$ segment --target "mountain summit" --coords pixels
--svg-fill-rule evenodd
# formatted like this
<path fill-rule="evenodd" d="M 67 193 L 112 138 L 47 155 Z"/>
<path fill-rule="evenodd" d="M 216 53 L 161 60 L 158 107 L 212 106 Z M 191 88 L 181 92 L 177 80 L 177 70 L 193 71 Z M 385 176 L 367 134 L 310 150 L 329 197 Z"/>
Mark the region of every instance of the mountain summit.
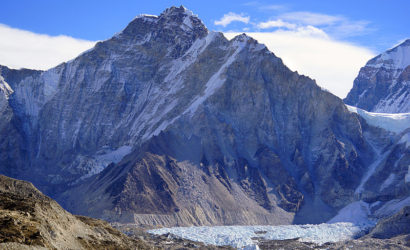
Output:
<path fill-rule="evenodd" d="M 47 71 L 11 71 L 5 67 L 1 68 L 0 113 L 0 172 L 16 177 L 29 180 L 72 212 L 117 221 L 151 225 L 281 224 L 305 222 L 323 222 L 332 217 L 340 208 L 366 196 L 366 202 L 380 201 L 381 205 L 394 198 L 401 199 L 407 195 L 404 169 L 408 161 L 406 146 L 397 134 L 369 125 L 355 113 L 351 113 L 339 98 L 323 90 L 312 80 L 288 69 L 281 60 L 260 43 L 244 34 L 228 40 L 221 33 L 208 31 L 199 19 L 185 8 L 170 7 L 159 16 L 139 15 L 121 32 L 74 59 Z M 384 169 L 386 156 L 391 164 L 396 164 L 395 181 L 398 185 L 384 190 L 382 200 L 367 181 L 373 176 L 366 177 L 373 163 L 380 161 L 380 169 Z M 360 197 L 354 190 L 361 186 Z M 384 179 L 384 174 L 373 178 Z"/>
<path fill-rule="evenodd" d="M 354 85 L 345 100 L 346 103 L 372 112 L 391 113 L 403 113 L 410 112 L 410 39 L 408 39 L 394 48 L 383 53 L 368 61 L 365 67 L 360 70 L 358 77 L 354 80 Z"/>

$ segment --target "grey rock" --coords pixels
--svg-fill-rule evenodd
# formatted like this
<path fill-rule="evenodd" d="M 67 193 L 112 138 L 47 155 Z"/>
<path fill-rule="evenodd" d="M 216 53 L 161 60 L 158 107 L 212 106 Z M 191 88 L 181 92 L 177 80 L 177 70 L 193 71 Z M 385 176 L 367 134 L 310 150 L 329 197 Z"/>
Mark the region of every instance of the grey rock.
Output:
<path fill-rule="evenodd" d="M 369 236 L 376 238 L 382 239 L 391 238 L 401 235 L 410 235 L 410 206 L 403 207 L 398 213 L 390 217 L 384 219 L 379 222 L 374 229 L 370 232 Z"/>

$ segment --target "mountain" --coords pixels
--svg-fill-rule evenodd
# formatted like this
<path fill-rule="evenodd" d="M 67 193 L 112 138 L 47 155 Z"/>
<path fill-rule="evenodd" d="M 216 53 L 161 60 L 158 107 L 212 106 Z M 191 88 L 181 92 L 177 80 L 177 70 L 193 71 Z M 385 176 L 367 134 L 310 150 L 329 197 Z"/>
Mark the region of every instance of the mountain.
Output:
<path fill-rule="evenodd" d="M 410 39 L 408 39 L 394 48 L 383 53 L 368 61 L 365 67 L 361 68 L 358 77 L 356 78 L 352 89 L 344 100 L 346 104 L 358 107 L 371 112 L 390 113 L 406 113 L 410 112 Z"/>
<path fill-rule="evenodd" d="M 409 201 L 409 183 L 406 176 L 409 161 L 408 130 L 393 131 L 370 123 L 359 114 L 349 111 L 341 99 L 323 90 L 311 79 L 290 70 L 262 44 L 243 34 L 228 41 L 221 33 L 208 31 L 199 18 L 183 7 L 171 7 L 158 16 L 142 15 L 135 18 L 124 30 L 74 59 L 47 71 L 13 70 L 1 67 L 1 117 L 0 172 L 14 177 L 32 181 L 39 189 L 54 198 L 71 212 L 109 220 L 152 226 L 246 224 L 320 223 L 332 218 L 342 208 L 354 202 L 377 203 L 376 209 L 397 211 Z M 382 192 L 375 183 L 387 181 Z"/>

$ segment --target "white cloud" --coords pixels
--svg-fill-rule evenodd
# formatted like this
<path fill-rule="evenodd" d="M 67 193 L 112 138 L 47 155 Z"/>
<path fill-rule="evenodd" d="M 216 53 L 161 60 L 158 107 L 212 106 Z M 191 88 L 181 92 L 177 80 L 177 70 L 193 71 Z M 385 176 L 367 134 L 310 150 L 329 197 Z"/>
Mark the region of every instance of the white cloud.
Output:
<path fill-rule="evenodd" d="M 259 6 L 258 9 L 262 11 L 267 11 L 278 10 L 282 10 L 286 8 L 284 5 L 261 5 L 263 6 Z"/>
<path fill-rule="evenodd" d="M 332 33 L 334 37 L 340 37 L 344 38 L 349 37 L 360 35 L 363 35 L 368 33 L 373 30 L 370 28 L 368 28 L 369 22 L 367 21 L 357 21 L 353 22 L 349 21 L 344 21 L 334 27 L 332 27 L 328 30 L 332 32 Z"/>
<path fill-rule="evenodd" d="M 302 12 L 290 12 L 284 13 L 278 16 L 281 20 L 300 26 L 305 26 L 307 25 L 319 27 L 324 30 L 330 35 L 335 38 L 343 38 L 366 34 L 373 29 L 368 27 L 370 23 L 362 20 L 356 21 L 351 20 L 343 16 L 338 15 L 334 15 L 336 16 L 324 14 L 304 11 Z"/>
<path fill-rule="evenodd" d="M 84 51 L 94 46 L 95 42 L 77 39 L 63 35 L 55 36 L 44 35 L 13 28 L 0 23 L 0 64 L 13 68 L 48 69 L 57 65 L 62 62 L 67 61 L 75 57 Z"/>
<path fill-rule="evenodd" d="M 250 17 L 243 14 L 238 14 L 231 12 L 224 14 L 224 15 L 221 19 L 214 22 L 215 25 L 219 25 L 225 27 L 231 23 L 236 21 L 238 22 L 242 22 L 246 24 L 249 23 Z"/>
<path fill-rule="evenodd" d="M 277 20 L 271 20 L 266 22 L 262 22 L 257 25 L 258 28 L 262 29 L 277 28 L 281 28 L 294 29 L 296 28 L 296 24 L 294 24 L 282 21 L 283 20 L 279 19 Z"/>
<path fill-rule="evenodd" d="M 329 37 L 327 33 L 321 29 L 313 26 L 307 25 L 309 26 L 300 26 L 293 30 L 288 34 L 292 34 L 296 36 L 303 37 L 312 37 L 324 39 L 329 39 Z"/>
<path fill-rule="evenodd" d="M 290 12 L 280 15 L 280 18 L 290 21 L 293 21 L 307 25 L 331 25 L 335 23 L 343 20 L 344 18 L 340 16 L 333 16 L 324 14 L 309 12 Z"/>
<path fill-rule="evenodd" d="M 262 11 L 273 11 L 282 10 L 288 8 L 284 5 L 274 4 L 265 4 L 258 1 L 249 1 L 251 2 L 246 2 L 240 5 L 247 6 L 257 8 L 257 10 Z"/>
<path fill-rule="evenodd" d="M 286 31 L 280 30 L 273 32 L 248 32 L 247 34 L 266 45 L 270 51 L 274 52 L 276 56 L 280 57 L 291 70 L 295 70 L 316 80 L 318 85 L 328 90 L 341 98 L 345 97 L 352 87 L 354 78 L 356 77 L 361 67 L 370 59 L 376 55 L 366 48 L 339 41 L 330 39 L 323 31 L 312 26 L 305 26 L 292 31 Z M 227 38 L 231 39 L 239 33 L 224 33 Z"/>

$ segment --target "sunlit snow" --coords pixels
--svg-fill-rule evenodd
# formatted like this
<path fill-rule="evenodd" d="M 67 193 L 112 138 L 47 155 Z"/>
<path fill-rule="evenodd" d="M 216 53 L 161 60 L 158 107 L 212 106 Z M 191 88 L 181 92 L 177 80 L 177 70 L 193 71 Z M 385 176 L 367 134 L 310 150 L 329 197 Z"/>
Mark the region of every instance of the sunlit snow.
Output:
<path fill-rule="evenodd" d="M 359 114 L 363 118 L 365 119 L 367 123 L 373 126 L 379 127 L 392 132 L 396 133 L 400 133 L 406 129 L 410 127 L 410 113 L 380 113 L 368 112 L 359 108 L 347 105 L 346 106 L 349 111 Z"/>
<path fill-rule="evenodd" d="M 337 215 L 330 220 L 329 219 L 328 223 L 347 222 L 353 223 L 354 225 L 363 227 L 372 226 L 376 223 L 373 221 L 369 219 L 370 211 L 369 204 L 365 202 L 361 201 L 356 201 L 346 206 L 339 211 Z"/>

